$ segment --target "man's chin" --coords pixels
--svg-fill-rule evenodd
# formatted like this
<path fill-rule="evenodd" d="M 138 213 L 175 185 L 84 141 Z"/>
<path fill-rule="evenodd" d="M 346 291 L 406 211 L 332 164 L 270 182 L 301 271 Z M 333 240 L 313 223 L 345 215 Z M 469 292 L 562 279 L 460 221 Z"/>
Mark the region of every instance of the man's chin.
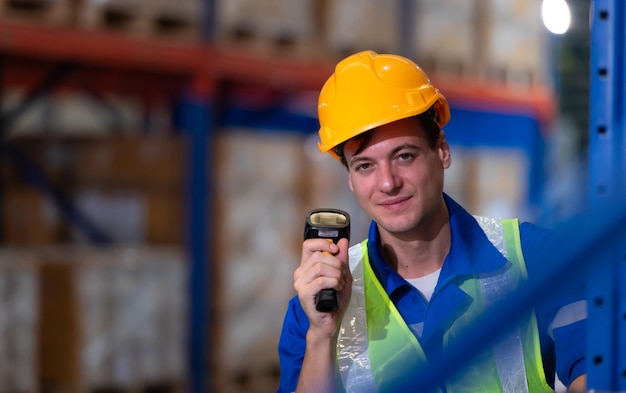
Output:
<path fill-rule="evenodd" d="M 412 232 L 415 226 L 410 222 L 397 220 L 387 220 L 382 222 L 377 221 L 380 228 L 381 227 L 387 232 L 392 235 L 400 237 Z"/>

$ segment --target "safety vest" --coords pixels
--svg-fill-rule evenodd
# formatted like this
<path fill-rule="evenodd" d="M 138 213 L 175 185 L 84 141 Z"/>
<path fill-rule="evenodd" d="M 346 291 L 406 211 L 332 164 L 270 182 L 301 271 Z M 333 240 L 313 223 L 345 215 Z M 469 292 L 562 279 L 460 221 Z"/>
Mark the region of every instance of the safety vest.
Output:
<path fill-rule="evenodd" d="M 349 249 L 349 262 L 353 277 L 352 293 L 349 305 L 343 317 L 337 344 L 338 383 L 340 390 L 351 393 L 420 391 L 411 380 L 426 366 L 428 361 L 418 340 L 408 326 L 376 277 L 370 265 L 366 240 Z M 546 381 L 542 362 L 537 324 L 533 311 L 515 329 L 465 367 L 460 375 L 446 381 L 447 393 L 467 392 L 504 393 L 535 393 L 552 391 Z M 502 220 L 480 217 L 475 217 L 490 241 L 511 264 L 494 274 L 465 281 L 460 288 L 474 299 L 468 310 L 454 322 L 444 336 L 444 348 L 454 338 L 463 332 L 485 309 L 517 287 L 527 275 L 521 248 L 518 219 Z"/>

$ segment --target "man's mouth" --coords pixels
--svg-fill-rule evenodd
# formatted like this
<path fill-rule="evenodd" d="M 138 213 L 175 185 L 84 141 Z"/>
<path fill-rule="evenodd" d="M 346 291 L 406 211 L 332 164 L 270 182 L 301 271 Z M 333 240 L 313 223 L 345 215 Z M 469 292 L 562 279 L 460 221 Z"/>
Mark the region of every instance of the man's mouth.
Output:
<path fill-rule="evenodd" d="M 384 208 L 390 210 L 396 210 L 404 206 L 409 199 L 411 198 L 407 197 L 399 197 L 397 198 L 390 199 L 382 202 L 379 204 Z"/>

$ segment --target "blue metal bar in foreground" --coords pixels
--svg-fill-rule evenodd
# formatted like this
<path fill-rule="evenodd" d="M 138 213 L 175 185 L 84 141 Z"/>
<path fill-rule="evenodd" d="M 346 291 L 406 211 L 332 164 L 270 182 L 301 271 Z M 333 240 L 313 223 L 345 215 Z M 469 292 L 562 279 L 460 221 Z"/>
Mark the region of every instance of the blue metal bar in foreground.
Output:
<path fill-rule="evenodd" d="M 587 280 L 588 312 L 587 367 L 588 377 L 587 388 L 591 391 L 626 391 L 626 121 L 626 100 L 624 88 L 626 79 L 626 5 L 623 0 L 594 0 L 591 11 L 592 29 L 591 66 L 589 186 L 591 206 L 588 214 L 571 220 L 556 230 L 557 236 L 548 246 L 545 256 L 546 273 L 537 280 L 528 283 L 504 302 L 477 321 L 467 333 L 453 344 L 440 361 L 432 364 L 421 376 L 418 390 L 426 392 L 433 390 L 456 373 L 487 345 L 495 340 L 517 323 L 521 315 L 544 297 L 557 291 L 560 283 L 576 280 Z"/>
<path fill-rule="evenodd" d="M 188 203 L 187 208 L 189 256 L 190 260 L 189 283 L 189 340 L 188 344 L 189 358 L 189 392 L 198 393 L 210 391 L 211 379 L 208 357 L 210 352 L 211 322 L 210 304 L 211 282 L 212 273 L 209 252 L 211 248 L 210 221 L 211 185 L 208 181 L 208 160 L 212 147 L 212 113 L 209 108 L 208 98 L 197 94 L 188 93 L 184 98 L 180 108 L 182 127 L 187 133 L 188 179 Z"/>
<path fill-rule="evenodd" d="M 599 257 L 618 245 L 626 233 L 626 201 L 621 200 L 605 205 L 603 209 L 591 211 L 587 214 L 575 217 L 555 228 L 555 235 L 546 245 L 544 257 L 545 273 L 540 277 L 526 283 L 497 306 L 476 320 L 468 330 L 451 344 L 439 361 L 433 362 L 420 375 L 416 384 L 421 392 L 430 392 L 435 390 L 445 381 L 457 373 L 487 346 L 499 338 L 517 324 L 522 316 L 543 298 L 548 297 L 557 292 L 561 283 L 571 283 L 575 280 L 584 280 L 584 274 L 588 266 L 592 266 L 596 269 L 608 269 L 615 264 L 625 262 Z M 607 386 L 601 390 L 618 390 Z"/>
<path fill-rule="evenodd" d="M 591 10 L 591 38 L 590 86 L 589 160 L 590 202 L 592 206 L 610 206 L 610 201 L 626 201 L 626 125 L 624 120 L 626 113 L 626 100 L 624 86 L 626 79 L 626 6 L 623 0 L 594 0 Z M 599 247 L 593 264 L 588 265 L 587 283 L 588 315 L 587 368 L 589 389 L 608 391 L 626 391 L 626 237 L 622 232 L 620 239 L 607 247 Z"/>

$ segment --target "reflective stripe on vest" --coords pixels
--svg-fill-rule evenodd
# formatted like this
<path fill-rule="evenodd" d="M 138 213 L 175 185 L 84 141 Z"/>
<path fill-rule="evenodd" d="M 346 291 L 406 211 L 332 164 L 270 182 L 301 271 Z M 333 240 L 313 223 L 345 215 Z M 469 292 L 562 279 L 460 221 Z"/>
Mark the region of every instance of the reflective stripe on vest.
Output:
<path fill-rule="evenodd" d="M 415 387 L 412 380 L 416 373 L 406 370 L 419 370 L 427 365 L 427 359 L 418 341 L 375 276 L 369 263 L 366 240 L 350 248 L 349 257 L 353 278 L 352 294 L 349 306 L 343 318 L 337 345 L 337 359 L 339 376 L 346 393 L 414 391 Z M 461 375 L 446 382 L 448 393 L 475 391 L 494 392 L 542 392 L 551 391 L 544 375 L 535 316 L 532 312 L 522 324 L 494 346 L 493 352 L 487 352 L 466 368 Z M 510 269 L 490 277 L 465 281 L 461 288 L 475 299 L 468 311 L 456 321 L 444 336 L 444 345 L 471 323 L 480 312 L 516 287 L 526 274 L 519 237 L 518 220 L 499 220 L 477 217 L 479 224 L 491 242 L 512 264 Z"/>

